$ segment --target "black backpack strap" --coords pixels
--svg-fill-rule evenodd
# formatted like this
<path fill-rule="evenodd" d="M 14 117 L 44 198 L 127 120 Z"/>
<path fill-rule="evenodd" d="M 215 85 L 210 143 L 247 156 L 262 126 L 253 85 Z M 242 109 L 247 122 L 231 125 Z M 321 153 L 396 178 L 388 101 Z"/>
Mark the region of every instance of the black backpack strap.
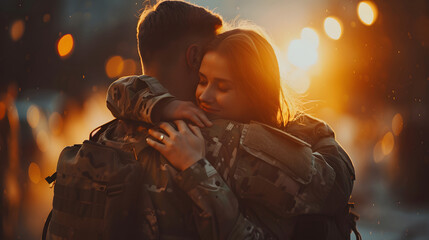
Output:
<path fill-rule="evenodd" d="M 348 218 L 349 224 L 351 228 L 351 230 L 354 234 L 356 238 L 356 240 L 362 240 L 361 234 L 360 233 L 357 229 L 357 224 L 355 223 L 359 220 L 360 216 L 355 212 L 350 209 L 353 209 L 354 207 L 354 203 L 348 203 L 349 211 Z"/>
<path fill-rule="evenodd" d="M 91 132 L 89 136 L 89 140 L 93 141 L 97 141 L 101 133 L 105 131 L 110 125 L 118 120 L 119 119 L 114 119 L 110 121 L 100 126 L 99 126 L 93 130 Z"/>
<path fill-rule="evenodd" d="M 45 180 L 46 180 L 48 184 L 50 184 L 56 180 L 57 172 L 54 173 L 50 176 L 46 177 Z"/>
<path fill-rule="evenodd" d="M 52 211 L 54 210 L 51 210 L 45 222 L 42 235 L 42 240 L 46 240 L 47 233 L 50 221 L 52 216 Z"/>

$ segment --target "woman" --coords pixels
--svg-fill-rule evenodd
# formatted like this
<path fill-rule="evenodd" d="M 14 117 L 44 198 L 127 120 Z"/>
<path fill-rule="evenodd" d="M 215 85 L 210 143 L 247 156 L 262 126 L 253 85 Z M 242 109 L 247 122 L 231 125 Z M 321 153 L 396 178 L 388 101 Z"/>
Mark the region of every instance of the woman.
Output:
<path fill-rule="evenodd" d="M 230 119 L 238 122 L 247 123 L 251 121 L 257 121 L 278 128 L 285 128 L 289 120 L 293 119 L 294 114 L 291 108 L 292 104 L 285 100 L 280 83 L 280 76 L 278 63 L 274 50 L 268 41 L 254 30 L 235 29 L 221 34 L 207 47 L 199 70 L 200 79 L 196 92 L 197 105 L 209 115 L 225 119 Z M 154 130 L 150 131 L 151 135 L 157 139 L 163 138 L 161 143 L 148 138 L 148 144 L 158 150 L 168 159 L 174 162 L 188 162 L 183 167 L 184 169 L 204 156 L 203 146 L 204 140 L 198 127 L 188 125 L 189 129 L 181 122 L 178 127 L 184 133 L 181 139 L 182 134 L 167 124 L 161 124 L 161 128 L 168 133 L 166 135 Z M 198 148 L 194 138 L 199 138 Z M 175 139 L 168 138 L 174 134 Z M 183 155 L 183 159 L 178 158 Z"/>
<path fill-rule="evenodd" d="M 248 205 L 250 218 L 259 219 L 276 236 L 282 238 L 284 232 L 293 231 L 293 239 L 312 239 L 316 236 L 320 239 L 347 239 L 350 235 L 351 226 L 348 221 L 348 207 L 341 211 L 331 209 L 348 202 L 354 178 L 354 169 L 348 156 L 334 140 L 332 131 L 325 123 L 305 115 L 297 116 L 290 102 L 286 100 L 281 88 L 279 66 L 273 49 L 267 40 L 256 32 L 251 30 L 235 29 L 219 35 L 207 48 L 199 70 L 200 79 L 196 92 L 197 105 L 209 115 L 244 123 L 255 121 L 286 131 L 304 140 L 312 145 L 315 168 L 317 172 L 314 176 L 313 181 L 324 181 L 323 177 L 317 178 L 318 174 L 323 175 L 323 167 L 316 167 L 328 164 L 328 168 L 333 167 L 336 175 L 334 187 L 325 204 L 320 205 L 320 212 L 335 212 L 324 215 L 301 215 L 292 220 L 288 217 L 279 220 L 271 210 L 258 211 L 258 206 L 269 200 L 269 192 L 262 192 L 262 197 Z M 186 169 L 201 159 L 205 157 L 205 143 L 199 127 L 176 120 L 177 130 L 169 124 L 163 123 L 160 126 L 163 131 L 150 130 L 149 134 L 159 141 L 147 138 L 148 144 L 159 151 L 175 166 L 180 170 Z M 300 186 L 310 191 L 312 183 Z M 292 225 L 294 230 L 286 229 Z M 253 174 L 259 174 L 257 168 Z M 240 196 L 246 202 L 246 196 Z M 242 185 L 238 185 L 234 188 L 239 189 Z M 252 178 L 253 173 L 247 173 Z M 301 195 L 307 195 L 304 190 Z M 197 118 L 186 117 L 190 120 Z M 254 171 L 248 167 L 247 171 Z M 316 190 L 311 190 L 313 195 Z"/>

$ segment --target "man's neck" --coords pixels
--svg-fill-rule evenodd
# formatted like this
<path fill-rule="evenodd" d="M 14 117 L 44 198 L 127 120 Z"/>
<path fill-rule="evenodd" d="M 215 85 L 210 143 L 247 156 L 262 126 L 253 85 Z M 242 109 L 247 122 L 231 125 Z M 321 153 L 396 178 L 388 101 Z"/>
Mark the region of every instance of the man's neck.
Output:
<path fill-rule="evenodd" d="M 164 66 L 162 69 L 158 67 L 152 66 L 144 69 L 144 74 L 155 78 L 173 95 L 177 97 L 178 99 L 182 100 L 191 101 L 195 101 L 195 86 L 190 83 L 190 79 L 194 79 L 190 76 L 187 76 L 183 69 L 177 68 L 173 68 L 168 69 Z"/>

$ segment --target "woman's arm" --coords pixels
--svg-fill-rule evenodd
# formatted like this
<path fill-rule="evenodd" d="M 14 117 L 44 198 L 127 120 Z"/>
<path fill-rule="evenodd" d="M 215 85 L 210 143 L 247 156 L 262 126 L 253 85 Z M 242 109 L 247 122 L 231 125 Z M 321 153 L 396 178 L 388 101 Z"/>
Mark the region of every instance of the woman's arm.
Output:
<path fill-rule="evenodd" d="M 147 140 L 148 144 L 160 152 L 175 168 L 179 170 L 175 175 L 174 179 L 176 183 L 191 199 L 194 203 L 195 214 L 194 215 L 196 223 L 201 239 L 264 239 L 269 235 L 246 218 L 239 210 L 238 200 L 225 182 L 212 165 L 204 158 L 205 154 L 205 144 L 204 139 L 199 128 L 192 125 L 188 125 L 183 121 L 175 121 L 177 130 L 167 123 L 163 123 L 159 126 L 165 133 L 151 129 L 148 133 L 158 141 L 148 138 Z"/>

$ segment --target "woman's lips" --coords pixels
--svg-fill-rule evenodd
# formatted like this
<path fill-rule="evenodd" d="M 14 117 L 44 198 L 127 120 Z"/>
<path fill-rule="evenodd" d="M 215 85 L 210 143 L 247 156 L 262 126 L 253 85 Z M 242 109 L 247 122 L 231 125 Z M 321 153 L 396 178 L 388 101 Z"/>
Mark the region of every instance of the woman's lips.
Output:
<path fill-rule="evenodd" d="M 204 111 L 206 112 L 215 113 L 219 112 L 220 110 L 213 108 L 202 105 L 198 106 Z"/>

